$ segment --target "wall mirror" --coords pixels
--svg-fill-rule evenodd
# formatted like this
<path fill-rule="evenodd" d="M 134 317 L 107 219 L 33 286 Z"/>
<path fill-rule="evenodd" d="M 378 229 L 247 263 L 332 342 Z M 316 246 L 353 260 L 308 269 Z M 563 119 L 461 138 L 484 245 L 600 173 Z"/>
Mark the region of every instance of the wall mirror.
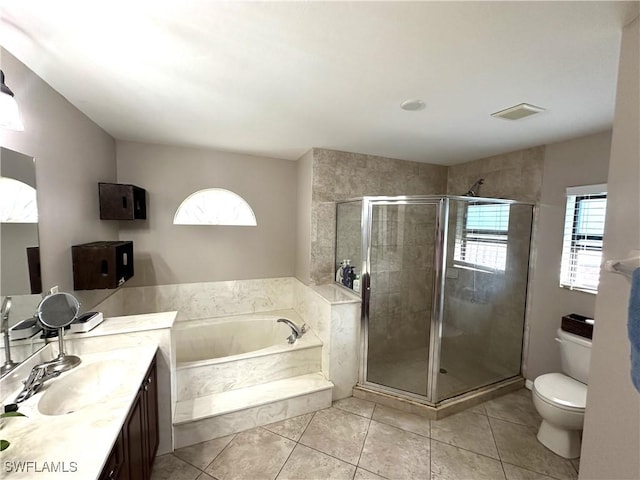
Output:
<path fill-rule="evenodd" d="M 37 196 L 35 166 L 35 161 L 33 157 L 0 146 L 0 296 L 11 297 L 8 325 L 12 326 L 23 320 L 33 317 L 41 298 L 40 293 L 42 291 L 40 275 Z M 33 338 L 10 341 L 12 360 L 19 362 L 25 359 L 44 344 L 37 333 Z M 4 342 L 0 342 L 0 362 L 5 360 Z"/>

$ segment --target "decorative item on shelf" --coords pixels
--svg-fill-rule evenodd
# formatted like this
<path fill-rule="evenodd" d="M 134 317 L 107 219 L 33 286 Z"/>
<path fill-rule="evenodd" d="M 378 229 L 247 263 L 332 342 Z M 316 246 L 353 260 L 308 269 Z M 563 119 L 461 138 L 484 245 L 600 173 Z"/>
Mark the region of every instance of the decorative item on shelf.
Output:
<path fill-rule="evenodd" d="M 100 241 L 74 246 L 72 248 L 74 290 L 112 289 L 120 286 L 134 275 L 133 241 Z"/>
<path fill-rule="evenodd" d="M 124 220 L 147 219 L 146 204 L 146 190 L 140 187 L 134 185 L 110 183 L 99 183 L 100 220 Z"/>

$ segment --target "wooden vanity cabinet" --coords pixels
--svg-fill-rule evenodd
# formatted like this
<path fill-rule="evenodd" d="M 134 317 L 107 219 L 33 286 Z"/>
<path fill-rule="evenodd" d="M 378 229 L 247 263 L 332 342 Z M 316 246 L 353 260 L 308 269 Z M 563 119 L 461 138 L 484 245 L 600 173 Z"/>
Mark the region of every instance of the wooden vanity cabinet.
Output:
<path fill-rule="evenodd" d="M 109 458 L 100 476 L 100 480 L 146 480 L 150 479 L 153 464 L 159 443 L 158 426 L 157 381 L 156 359 L 154 358 L 138 392 Z"/>

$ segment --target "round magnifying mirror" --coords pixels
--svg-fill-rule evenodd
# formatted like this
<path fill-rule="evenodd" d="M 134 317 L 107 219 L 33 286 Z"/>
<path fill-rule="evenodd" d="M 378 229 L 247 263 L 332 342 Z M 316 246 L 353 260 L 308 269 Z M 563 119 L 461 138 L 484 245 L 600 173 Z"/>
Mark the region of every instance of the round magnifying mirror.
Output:
<path fill-rule="evenodd" d="M 77 356 L 65 354 L 64 343 L 64 328 L 72 323 L 77 317 L 80 306 L 78 301 L 72 294 L 61 292 L 46 296 L 40 303 L 37 310 L 37 315 L 41 323 L 46 327 L 54 329 L 58 329 L 59 353 L 58 357 L 51 362 L 50 369 L 62 372 L 70 369 L 81 363 L 81 359 Z"/>
<path fill-rule="evenodd" d="M 37 314 L 40 321 L 43 325 L 49 328 L 63 328 L 71 324 L 77 317 L 80 306 L 78 301 L 72 294 L 60 292 L 50 295 L 42 300 L 38 307 Z"/>

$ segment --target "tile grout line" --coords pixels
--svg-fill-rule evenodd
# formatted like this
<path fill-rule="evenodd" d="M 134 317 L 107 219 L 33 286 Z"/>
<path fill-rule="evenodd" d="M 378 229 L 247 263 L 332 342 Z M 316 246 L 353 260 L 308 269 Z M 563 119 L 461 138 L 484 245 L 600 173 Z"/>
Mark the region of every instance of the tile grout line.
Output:
<path fill-rule="evenodd" d="M 298 440 L 294 442 L 295 444 L 294 446 L 274 478 L 276 480 L 280 474 L 291 457 L 291 456 L 298 445 L 304 445 L 299 442 L 300 438 L 301 439 L 316 415 L 317 411 L 316 410 L 310 418 L 307 424 L 301 434 Z M 290 439 L 281 435 L 284 438 Z M 273 431 L 269 433 L 274 433 Z M 267 431 L 269 430 L 264 429 Z"/>
<path fill-rule="evenodd" d="M 378 404 L 374 404 L 374 408 L 371 414 L 371 416 L 368 423 L 367 428 L 360 451 L 356 464 L 356 472 L 358 467 L 362 456 L 368 435 L 371 423 L 373 421 L 373 417 Z"/>
<path fill-rule="evenodd" d="M 201 470 L 202 472 L 215 478 L 217 478 L 207 472 L 206 473 L 206 469 L 210 467 L 213 463 L 228 447 L 236 438 L 238 434 L 234 432 L 233 436 L 224 448 L 209 462 L 205 468 Z"/>

